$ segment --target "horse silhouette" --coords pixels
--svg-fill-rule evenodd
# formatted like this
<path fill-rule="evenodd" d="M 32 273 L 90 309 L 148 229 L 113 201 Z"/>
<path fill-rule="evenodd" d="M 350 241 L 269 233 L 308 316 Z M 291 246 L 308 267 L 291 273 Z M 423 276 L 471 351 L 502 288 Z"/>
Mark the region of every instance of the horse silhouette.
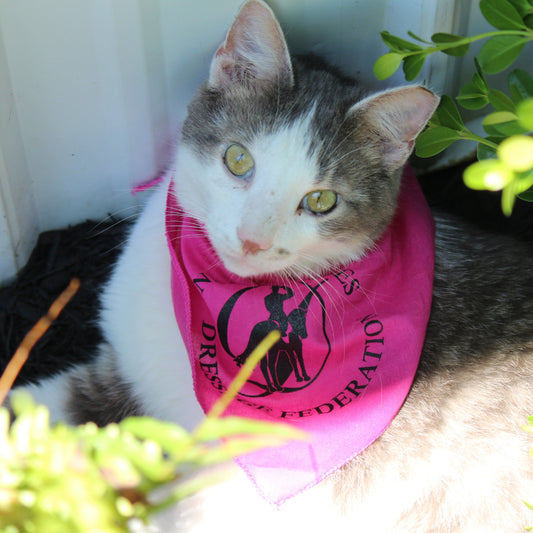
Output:
<path fill-rule="evenodd" d="M 306 371 L 303 358 L 303 345 L 302 340 L 308 337 L 306 322 L 307 307 L 303 308 L 304 301 L 299 307 L 290 312 L 288 316 L 288 321 L 291 326 L 291 330 L 289 334 L 289 343 L 288 341 L 289 350 L 288 354 L 296 379 L 299 382 L 311 380 Z"/>
<path fill-rule="evenodd" d="M 303 357 L 303 347 L 302 338 L 307 338 L 306 315 L 313 293 L 311 292 L 303 299 L 299 306 L 293 309 L 287 316 L 283 309 L 283 301 L 292 298 L 294 294 L 292 289 L 285 287 L 273 286 L 270 294 L 265 297 L 265 306 L 270 313 L 269 319 L 259 322 L 252 328 L 246 348 L 243 353 L 234 359 L 239 368 L 247 359 L 253 350 L 268 333 L 275 330 L 280 331 L 282 338 L 273 345 L 262 359 L 260 363 L 260 369 L 263 375 L 268 392 L 281 391 L 284 383 L 293 371 L 298 382 L 307 381 L 311 379 L 306 372 Z M 286 341 L 287 329 L 290 324 L 291 328 Z M 283 288 L 287 292 L 279 292 Z"/>

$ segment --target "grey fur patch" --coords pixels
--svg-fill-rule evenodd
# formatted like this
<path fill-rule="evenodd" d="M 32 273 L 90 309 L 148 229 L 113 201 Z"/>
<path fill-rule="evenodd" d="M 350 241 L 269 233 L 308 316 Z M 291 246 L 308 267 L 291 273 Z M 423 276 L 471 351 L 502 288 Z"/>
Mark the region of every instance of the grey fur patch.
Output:
<path fill-rule="evenodd" d="M 100 347 L 100 353 L 96 361 L 80 368 L 68 378 L 68 396 L 66 408 L 68 415 L 68 422 L 74 424 L 80 424 L 92 421 L 101 427 L 113 422 L 117 422 L 129 416 L 138 416 L 143 414 L 141 406 L 133 394 L 131 386 L 123 380 L 119 373 L 114 360 L 114 354 L 111 347 L 103 343 Z"/>
<path fill-rule="evenodd" d="M 391 425 L 376 442 L 332 477 L 339 505 L 346 508 L 366 504 L 372 495 L 386 493 L 387 487 L 396 487 L 399 498 L 413 489 L 413 497 L 406 496 L 403 509 L 395 522 L 394 531 L 518 531 L 528 524 L 530 511 L 523 505 L 521 498 L 528 498 L 533 488 L 533 462 L 528 455 L 532 440 L 521 428 L 533 411 L 531 388 L 533 369 L 533 257 L 531 247 L 506 237 L 488 234 L 449 216 L 436 213 L 436 259 L 432 311 L 418 371 L 407 399 Z"/>

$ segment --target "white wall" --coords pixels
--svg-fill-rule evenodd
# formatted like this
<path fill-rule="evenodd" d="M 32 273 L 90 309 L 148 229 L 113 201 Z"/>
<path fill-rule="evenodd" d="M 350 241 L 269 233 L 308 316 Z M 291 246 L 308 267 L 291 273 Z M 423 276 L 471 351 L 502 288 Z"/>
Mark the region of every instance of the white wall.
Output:
<path fill-rule="evenodd" d="M 212 53 L 213 55 L 242 0 L 45 0 L 0 0 L 0 280 L 10 278 L 25 262 L 39 232 L 93 218 L 102 218 L 111 212 L 123 217 L 131 213 L 137 199 L 129 194 L 132 185 L 146 181 L 167 165 L 175 139 L 175 133 L 196 86 L 205 78 Z M 270 4 L 277 14 L 294 52 L 313 51 L 323 55 L 371 87 L 379 86 L 372 73 L 373 62 L 385 51 L 378 34 L 382 28 L 403 36 L 408 29 L 428 38 L 436 30 L 451 31 L 467 22 L 468 10 L 460 0 L 270 0 Z M 458 66 L 441 57 L 431 62 L 422 75 L 435 89 L 449 88 Z M 387 84 L 404 82 L 400 74 Z"/>

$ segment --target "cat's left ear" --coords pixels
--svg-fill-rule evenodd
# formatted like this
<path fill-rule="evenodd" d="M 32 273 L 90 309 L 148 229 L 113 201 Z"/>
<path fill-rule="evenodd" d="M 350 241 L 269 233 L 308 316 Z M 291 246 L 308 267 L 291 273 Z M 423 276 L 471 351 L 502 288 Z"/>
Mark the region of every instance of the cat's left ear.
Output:
<path fill-rule="evenodd" d="M 348 113 L 356 118 L 358 133 L 373 142 L 381 152 L 382 159 L 386 166 L 393 169 L 403 166 L 413 149 L 416 138 L 426 125 L 437 107 L 440 99 L 430 91 L 420 86 L 408 86 L 380 92 L 364 99 L 351 107 Z"/>
<path fill-rule="evenodd" d="M 292 86 L 293 82 L 292 67 L 287 45 L 281 29 L 272 11 L 262 0 L 249 0 L 242 6 L 223 43 L 216 53 L 212 61 L 209 78 L 209 85 L 214 88 L 226 90 L 236 87 L 251 89 L 259 89 L 266 84 Z"/>

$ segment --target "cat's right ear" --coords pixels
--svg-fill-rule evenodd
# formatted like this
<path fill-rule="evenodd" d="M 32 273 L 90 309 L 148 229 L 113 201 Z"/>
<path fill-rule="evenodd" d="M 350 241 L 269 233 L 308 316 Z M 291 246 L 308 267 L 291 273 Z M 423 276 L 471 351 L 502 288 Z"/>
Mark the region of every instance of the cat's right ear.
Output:
<path fill-rule="evenodd" d="M 348 113 L 357 118 L 359 135 L 379 153 L 383 162 L 388 168 L 395 169 L 403 166 L 413 149 L 416 137 L 424 128 L 437 107 L 440 99 L 430 91 L 420 86 L 406 86 L 381 92 L 368 97 L 354 105 Z"/>
<path fill-rule="evenodd" d="M 259 0 L 249 0 L 241 8 L 227 35 L 225 40 L 216 53 L 212 61 L 209 78 L 209 86 L 221 90 L 229 90 L 237 87 L 252 90 L 260 89 L 266 85 L 285 86 L 292 86 L 293 82 L 292 67 L 287 45 L 281 29 L 271 9 L 263 2 Z"/>

